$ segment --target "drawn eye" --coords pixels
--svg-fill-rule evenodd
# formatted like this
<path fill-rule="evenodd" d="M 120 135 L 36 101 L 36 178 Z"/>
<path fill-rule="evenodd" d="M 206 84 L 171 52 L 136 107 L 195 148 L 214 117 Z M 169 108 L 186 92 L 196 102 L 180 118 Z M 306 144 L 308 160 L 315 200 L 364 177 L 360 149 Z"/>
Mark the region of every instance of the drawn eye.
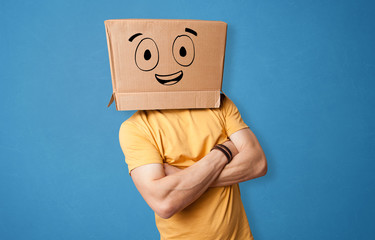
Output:
<path fill-rule="evenodd" d="M 191 65 L 193 63 L 195 56 L 195 49 L 194 44 L 192 40 L 189 36 L 185 35 L 181 35 L 177 36 L 173 43 L 172 50 L 173 56 L 177 63 L 182 66 L 186 67 Z"/>
<path fill-rule="evenodd" d="M 143 71 L 149 71 L 153 69 L 157 66 L 159 59 L 159 52 L 156 44 L 155 41 L 150 38 L 143 38 L 139 43 L 135 51 L 135 62 L 138 68 Z"/>

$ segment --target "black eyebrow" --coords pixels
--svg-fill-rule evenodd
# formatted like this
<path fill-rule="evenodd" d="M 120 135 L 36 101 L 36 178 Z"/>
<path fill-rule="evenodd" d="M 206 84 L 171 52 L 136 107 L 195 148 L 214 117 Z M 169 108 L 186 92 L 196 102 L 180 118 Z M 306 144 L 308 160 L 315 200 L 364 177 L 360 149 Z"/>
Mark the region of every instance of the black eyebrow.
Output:
<path fill-rule="evenodd" d="M 190 33 L 196 36 L 197 36 L 197 32 L 189 28 L 185 28 L 185 31 Z"/>
<path fill-rule="evenodd" d="M 133 35 L 129 38 L 130 43 L 131 42 L 132 42 L 134 38 L 135 38 L 140 35 L 142 35 L 142 33 L 137 33 Z"/>

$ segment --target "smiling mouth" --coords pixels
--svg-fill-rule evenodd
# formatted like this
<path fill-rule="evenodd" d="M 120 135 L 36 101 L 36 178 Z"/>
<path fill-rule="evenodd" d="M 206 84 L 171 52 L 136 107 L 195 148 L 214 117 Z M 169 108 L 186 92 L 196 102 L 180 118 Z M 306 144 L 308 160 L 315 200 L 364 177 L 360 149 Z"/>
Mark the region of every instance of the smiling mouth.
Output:
<path fill-rule="evenodd" d="M 164 85 L 173 85 L 177 83 L 182 79 L 183 75 L 183 71 L 181 70 L 177 72 L 172 74 L 164 75 L 155 74 L 155 78 L 156 78 L 158 82 Z"/>

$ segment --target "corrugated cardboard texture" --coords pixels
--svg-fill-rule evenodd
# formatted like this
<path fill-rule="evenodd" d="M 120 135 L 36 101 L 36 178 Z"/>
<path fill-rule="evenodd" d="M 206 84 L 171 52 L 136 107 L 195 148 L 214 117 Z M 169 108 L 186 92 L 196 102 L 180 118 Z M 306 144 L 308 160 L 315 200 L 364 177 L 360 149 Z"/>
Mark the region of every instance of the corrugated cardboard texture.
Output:
<path fill-rule="evenodd" d="M 127 19 L 119 19 L 115 20 L 106 20 L 105 24 L 111 71 L 113 90 L 113 96 L 117 110 L 179 109 L 184 108 L 217 108 L 220 104 L 220 93 L 222 85 L 226 38 L 227 23 L 217 21 L 185 20 Z"/>

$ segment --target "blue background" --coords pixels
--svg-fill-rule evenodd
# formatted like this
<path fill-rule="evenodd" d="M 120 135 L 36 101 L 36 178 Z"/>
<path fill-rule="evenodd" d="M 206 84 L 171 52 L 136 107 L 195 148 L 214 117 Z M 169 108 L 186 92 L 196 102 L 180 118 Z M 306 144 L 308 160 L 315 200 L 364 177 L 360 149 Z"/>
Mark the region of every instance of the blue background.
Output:
<path fill-rule="evenodd" d="M 223 90 L 237 105 L 245 121 L 257 136 L 268 158 L 269 170 L 267 176 L 241 184 L 243 201 L 255 239 L 373 239 L 375 191 L 374 157 L 375 151 L 375 82 L 375 4 L 371 1 L 324 1 L 320 0 L 256 1 L 9 1 L 1 0 L 0 5 L 0 198 L 0 239 L 158 239 L 158 233 L 154 223 L 153 213 L 143 200 L 131 181 L 118 140 L 118 131 L 121 123 L 135 112 L 117 112 L 113 106 L 106 108 L 112 89 L 104 20 L 120 18 L 151 18 L 221 20 L 228 23 L 228 33 Z"/>

